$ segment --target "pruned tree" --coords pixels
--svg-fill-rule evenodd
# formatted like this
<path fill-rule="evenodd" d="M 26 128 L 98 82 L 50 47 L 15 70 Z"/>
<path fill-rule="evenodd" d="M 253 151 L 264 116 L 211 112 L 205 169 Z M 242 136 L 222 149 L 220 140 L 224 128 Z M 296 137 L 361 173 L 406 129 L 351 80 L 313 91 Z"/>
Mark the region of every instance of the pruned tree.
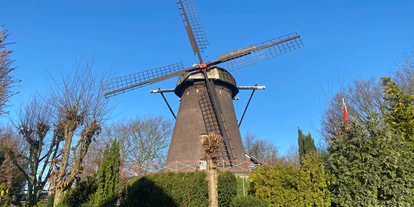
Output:
<path fill-rule="evenodd" d="M 61 76 L 60 82 L 53 78 L 50 90 L 51 97 L 54 101 L 53 107 L 56 109 L 56 129 L 61 135 L 63 140 L 60 159 L 55 159 L 52 167 L 54 170 L 53 175 L 50 180 L 50 187 L 55 193 L 54 206 L 61 202 L 65 194 L 79 177 L 83 169 L 83 161 L 94 138 L 99 135 L 103 123 L 107 116 L 110 109 L 109 100 L 104 98 L 104 88 L 102 83 L 106 78 L 102 73 L 93 70 L 93 65 L 88 62 L 76 62 L 73 70 L 70 74 Z"/>
<path fill-rule="evenodd" d="M 81 180 L 88 180 L 95 175 L 102 160 L 105 147 L 108 142 L 108 140 L 102 139 L 100 139 L 105 137 L 103 136 L 102 135 L 103 131 L 99 136 L 99 138 L 95 139 L 93 144 L 90 145 L 88 151 L 83 160 L 83 169 L 80 175 L 79 175 Z"/>
<path fill-rule="evenodd" d="M 270 140 L 266 139 L 259 139 L 256 135 L 251 133 L 247 133 L 244 137 L 244 143 L 245 151 L 260 161 L 269 164 L 273 164 L 279 161 L 278 154 L 278 150 L 277 148 Z"/>
<path fill-rule="evenodd" d="M 34 205 L 39 201 L 41 191 L 45 188 L 48 180 L 52 173 L 52 168 L 48 166 L 50 162 L 58 157 L 58 150 L 63 137 L 61 135 L 57 130 L 53 130 L 53 109 L 51 101 L 35 97 L 26 105 L 21 107 L 20 111 L 17 114 L 17 119 L 14 124 L 19 134 L 19 139 L 23 141 L 27 149 L 18 151 L 10 149 L 7 152 L 7 154 L 14 164 L 24 176 L 27 183 L 28 199 L 30 207 Z"/>
<path fill-rule="evenodd" d="M 209 134 L 200 136 L 200 142 L 202 146 L 206 153 L 207 167 L 207 173 L 208 189 L 209 203 L 209 207 L 218 207 L 218 165 L 220 147 L 224 139 L 219 134 L 213 133 Z"/>

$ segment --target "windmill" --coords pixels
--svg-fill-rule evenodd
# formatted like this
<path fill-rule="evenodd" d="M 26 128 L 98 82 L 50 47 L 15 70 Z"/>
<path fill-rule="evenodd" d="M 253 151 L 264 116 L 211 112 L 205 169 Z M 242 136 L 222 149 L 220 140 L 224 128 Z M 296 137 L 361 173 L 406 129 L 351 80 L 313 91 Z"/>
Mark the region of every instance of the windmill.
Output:
<path fill-rule="evenodd" d="M 279 37 L 217 56 L 215 60 L 204 62 L 201 54 L 207 47 L 208 41 L 193 0 L 178 0 L 177 4 L 194 53 L 198 57 L 199 63 L 185 69 L 181 62 L 132 74 L 108 80 L 106 84 L 107 91 L 105 97 L 112 96 L 174 77 L 179 77 L 174 92 L 180 99 L 180 104 L 167 158 L 164 168 L 177 171 L 191 171 L 199 167 L 200 161 L 204 156 L 204 151 L 199 143 L 199 136 L 211 133 L 217 133 L 223 137 L 223 142 L 220 149 L 221 157 L 220 168 L 237 171 L 239 165 L 245 166 L 246 159 L 232 100 L 239 91 L 235 80 L 230 72 L 280 55 L 299 48 L 303 45 L 299 34 L 293 33 Z"/>

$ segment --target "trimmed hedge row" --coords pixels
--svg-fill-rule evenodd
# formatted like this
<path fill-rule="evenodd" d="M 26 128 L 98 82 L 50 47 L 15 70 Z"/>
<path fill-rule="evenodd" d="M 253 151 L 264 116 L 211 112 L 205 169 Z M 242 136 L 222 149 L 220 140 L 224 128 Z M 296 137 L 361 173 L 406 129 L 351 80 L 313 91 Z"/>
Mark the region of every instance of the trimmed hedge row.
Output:
<path fill-rule="evenodd" d="M 146 206 L 150 207 L 155 206 L 163 207 L 188 206 L 208 206 L 208 187 L 206 179 L 206 172 L 176 173 L 168 172 L 166 173 L 158 173 L 134 179 L 128 183 L 126 190 L 126 194 L 124 202 L 124 206 Z M 219 201 L 219 206 L 229 206 L 233 198 L 237 193 L 237 185 L 235 176 L 229 172 L 224 172 L 220 174 L 218 181 Z"/>
<path fill-rule="evenodd" d="M 266 201 L 256 197 L 250 195 L 248 196 L 242 196 L 244 197 L 237 196 L 239 197 L 234 197 L 231 203 L 230 202 L 230 207 L 268 207 L 269 205 Z"/>

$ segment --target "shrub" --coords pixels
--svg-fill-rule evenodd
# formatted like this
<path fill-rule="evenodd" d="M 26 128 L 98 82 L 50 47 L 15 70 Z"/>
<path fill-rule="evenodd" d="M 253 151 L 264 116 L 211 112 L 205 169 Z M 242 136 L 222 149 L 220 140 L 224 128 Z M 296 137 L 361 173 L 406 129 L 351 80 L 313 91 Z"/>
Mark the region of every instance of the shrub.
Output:
<path fill-rule="evenodd" d="M 229 206 L 232 200 L 237 194 L 237 182 L 236 178 L 234 174 L 230 172 L 223 172 L 219 175 L 218 180 L 218 200 L 219 206 Z"/>
<path fill-rule="evenodd" d="M 49 196 L 46 203 L 46 207 L 53 207 L 54 199 L 54 194 L 53 194 Z"/>
<path fill-rule="evenodd" d="M 269 206 L 267 202 L 266 201 L 256 197 L 250 195 L 248 196 L 240 196 L 234 197 L 231 203 L 230 202 L 230 207 L 267 207 Z"/>
<path fill-rule="evenodd" d="M 175 173 L 169 172 L 167 173 L 158 173 L 135 179 L 128 183 L 125 200 L 125 206 L 160 206 L 158 207 L 167 206 L 208 206 L 208 193 L 206 175 L 204 172 L 183 173 Z"/>
<path fill-rule="evenodd" d="M 65 207 L 80 206 L 83 204 L 88 202 L 93 194 L 95 193 L 97 189 L 96 178 L 92 177 L 91 177 L 86 180 L 78 183 L 71 189 L 69 191 L 65 196 L 63 200 L 59 205 L 59 207 Z M 51 205 L 53 206 L 53 199 L 52 197 Z M 49 203 L 49 198 L 48 201 Z"/>
<path fill-rule="evenodd" d="M 204 206 L 208 206 L 208 187 L 205 172 L 176 173 L 170 172 L 165 172 L 163 173 L 158 173 L 138 178 L 135 179 L 129 182 L 126 188 L 126 195 L 124 201 L 125 206 Z M 224 172 L 219 175 L 218 179 L 219 205 L 224 207 L 229 206 L 232 200 L 237 194 L 237 181 L 235 176 L 230 172 Z"/>

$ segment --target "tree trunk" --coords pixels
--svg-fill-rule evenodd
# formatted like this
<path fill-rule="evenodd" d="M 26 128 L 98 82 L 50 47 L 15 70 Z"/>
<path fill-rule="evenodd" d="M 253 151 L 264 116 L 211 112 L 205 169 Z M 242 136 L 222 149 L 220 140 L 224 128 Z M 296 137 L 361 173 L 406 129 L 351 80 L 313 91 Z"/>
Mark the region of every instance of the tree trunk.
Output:
<path fill-rule="evenodd" d="M 208 191 L 209 203 L 209 207 L 218 207 L 218 193 L 217 189 L 218 177 L 218 171 L 215 165 L 211 159 L 208 159 L 207 162 L 208 167 L 207 170 Z"/>
<path fill-rule="evenodd" d="M 53 206 L 57 206 L 58 204 L 62 202 L 65 195 L 66 191 L 63 191 L 63 189 L 58 189 L 55 191 L 54 200 Z"/>

